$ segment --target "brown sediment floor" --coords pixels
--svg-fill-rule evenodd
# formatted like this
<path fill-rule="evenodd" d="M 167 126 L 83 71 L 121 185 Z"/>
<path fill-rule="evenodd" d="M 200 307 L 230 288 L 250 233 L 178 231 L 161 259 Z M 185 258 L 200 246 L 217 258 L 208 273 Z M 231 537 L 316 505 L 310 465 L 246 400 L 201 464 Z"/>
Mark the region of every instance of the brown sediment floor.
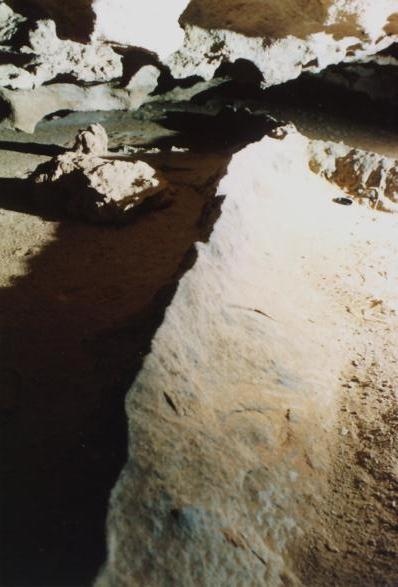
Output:
<path fill-rule="evenodd" d="M 372 341 L 360 348 L 352 362 L 351 369 L 341 378 L 342 392 L 338 429 L 339 436 L 333 465 L 328 475 L 328 490 L 324 495 L 312 533 L 300 544 L 295 562 L 303 584 L 318 587 L 326 585 L 351 586 L 396 586 L 398 581 L 397 557 L 398 553 L 398 440 L 397 376 L 397 355 L 391 351 L 391 329 L 386 321 L 375 325 L 371 319 L 370 324 L 363 324 Z"/>
<path fill-rule="evenodd" d="M 124 398 L 164 312 L 179 276 L 191 262 L 187 256 L 194 242 L 205 237 L 212 216 L 207 216 L 205 210 L 230 157 L 230 153 L 167 153 L 147 156 L 146 160 L 162 171 L 173 189 L 168 207 L 137 218 L 133 224 L 122 227 L 97 227 L 67 220 L 42 219 L 31 203 L 21 180 L 0 179 L 1 268 L 0 275 L 1 361 L 2 513 L 2 576 L 4 585 L 72 585 L 89 584 L 105 557 L 104 525 L 110 491 L 124 463 L 127 440 L 124 410 Z M 11 175 L 15 157 L 19 172 L 23 171 L 22 162 L 32 168 L 44 157 L 25 153 L 15 156 L 10 144 L 0 157 L 3 174 Z"/>
<path fill-rule="evenodd" d="M 29 186 L 22 179 L 39 164 L 72 144 L 77 130 L 92 122 L 90 115 L 77 115 L 40 124 L 34 136 L 3 130 L 0 134 L 0 249 L 1 389 L 0 406 L 3 455 L 1 468 L 2 556 L 2 577 L 4 585 L 77 586 L 91 583 L 105 557 L 105 519 L 110 491 L 126 459 L 127 439 L 124 400 L 171 298 L 179 278 L 194 260 L 193 243 L 207 238 L 218 212 L 219 201 L 213 199 L 219 179 L 223 176 L 233 151 L 243 140 L 239 137 L 223 140 L 206 139 L 206 128 L 198 121 L 200 152 L 171 152 L 173 132 L 149 120 L 137 120 L 127 113 L 103 114 L 101 121 L 109 133 L 111 149 L 129 145 L 141 146 L 159 139 L 170 142 L 157 153 L 138 155 L 163 173 L 170 187 L 165 206 L 148 214 L 139 215 L 133 223 L 122 227 L 94 226 L 48 215 L 34 206 Z"/>
<path fill-rule="evenodd" d="M 5 132 L 0 137 L 0 248 L 1 392 L 2 488 L 2 577 L 4 585 L 74 586 L 90 584 L 105 556 L 104 526 L 110 492 L 126 459 L 127 437 L 124 400 L 183 271 L 193 262 L 189 252 L 194 242 L 206 238 L 217 212 L 208 207 L 233 152 L 232 145 L 184 153 L 166 151 L 142 157 L 163 172 L 173 189 L 170 205 L 149 215 L 138 217 L 134 224 L 123 227 L 95 227 L 68 220 L 45 218 L 32 205 L 20 177 L 72 140 L 82 121 L 68 127 L 61 121 L 39 129 L 32 138 Z M 352 357 L 352 368 L 341 376 L 342 398 L 333 465 L 326 474 L 326 490 L 314 515 L 313 531 L 296 545 L 291 559 L 304 586 L 396 585 L 397 525 L 397 450 L 396 361 L 391 323 L 378 302 L 369 316 L 362 314 L 346 291 L 337 292 L 358 319 L 358 330 L 365 334 Z M 390 155 L 395 154 L 394 133 L 376 135 L 373 129 L 346 127 L 337 122 L 328 124 L 302 114 L 302 130 L 316 138 L 349 140 L 353 146 L 366 147 Z M 169 133 L 136 121 L 130 130 L 125 120 L 117 120 L 113 145 L 144 142 Z"/>

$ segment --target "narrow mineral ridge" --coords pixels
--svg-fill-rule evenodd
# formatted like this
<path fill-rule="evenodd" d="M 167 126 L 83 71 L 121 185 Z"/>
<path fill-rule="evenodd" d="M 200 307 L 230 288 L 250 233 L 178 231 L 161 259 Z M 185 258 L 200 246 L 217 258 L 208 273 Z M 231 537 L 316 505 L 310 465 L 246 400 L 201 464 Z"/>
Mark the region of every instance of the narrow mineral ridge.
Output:
<path fill-rule="evenodd" d="M 398 481 L 396 450 L 384 460 L 390 476 L 380 479 L 376 470 L 377 454 L 384 450 L 366 439 L 362 426 L 371 402 L 360 394 L 377 396 L 381 378 L 387 395 L 384 410 L 395 410 L 394 379 L 397 374 L 397 243 L 394 235 L 398 227 L 397 217 L 354 206 L 347 208 L 334 202 L 345 194 L 310 171 L 308 141 L 290 128 L 284 138 L 266 138 L 235 155 L 218 189 L 225 197 L 222 212 L 208 244 L 197 245 L 197 263 L 182 279 L 142 369 L 128 395 L 126 404 L 129 426 L 129 459 L 112 494 L 108 524 L 108 559 L 96 586 L 131 585 L 359 585 L 365 576 L 368 585 L 394 584 L 398 578 L 395 564 L 376 569 L 377 545 L 384 541 L 391 553 L 397 552 L 398 542 L 390 496 Z M 375 535 L 375 520 L 354 519 L 359 510 L 363 516 L 369 494 L 356 484 L 378 491 L 380 498 L 367 502 L 383 520 L 383 528 Z M 333 468 L 337 456 L 345 470 L 344 489 Z M 328 526 L 327 520 L 332 514 L 342 523 Z M 393 432 L 387 419 L 383 427 L 385 436 Z M 351 417 L 347 423 L 345 402 L 349 401 Z M 387 344 L 372 346 L 380 336 Z"/>

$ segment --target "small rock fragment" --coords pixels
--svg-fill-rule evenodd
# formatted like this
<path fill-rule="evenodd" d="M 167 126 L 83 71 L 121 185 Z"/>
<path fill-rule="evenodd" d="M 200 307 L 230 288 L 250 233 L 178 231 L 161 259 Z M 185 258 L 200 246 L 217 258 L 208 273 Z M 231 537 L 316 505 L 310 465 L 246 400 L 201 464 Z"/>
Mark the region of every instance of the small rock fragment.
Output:
<path fill-rule="evenodd" d="M 102 125 L 98 124 L 91 124 L 86 130 L 82 130 L 77 134 L 74 145 L 72 150 L 76 153 L 81 154 L 88 154 L 102 156 L 106 155 L 108 152 L 108 137 L 106 131 Z"/>

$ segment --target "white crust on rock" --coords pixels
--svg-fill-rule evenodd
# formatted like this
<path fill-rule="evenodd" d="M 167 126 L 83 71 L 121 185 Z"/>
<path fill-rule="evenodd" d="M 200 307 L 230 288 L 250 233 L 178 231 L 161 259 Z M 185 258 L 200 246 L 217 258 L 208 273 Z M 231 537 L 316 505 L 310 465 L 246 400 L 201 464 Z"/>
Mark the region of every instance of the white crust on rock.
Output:
<path fill-rule="evenodd" d="M 391 212 L 398 212 L 398 163 L 395 159 L 359 149 L 353 149 L 341 143 L 318 141 L 309 141 L 308 151 L 309 155 L 309 165 L 312 171 L 321 175 L 339 187 L 359 202 L 370 207 Z"/>
<path fill-rule="evenodd" d="M 206 80 L 211 80 L 219 66 L 224 62 L 232 63 L 239 59 L 249 60 L 256 66 L 263 76 L 262 88 L 267 88 L 296 78 L 304 71 L 317 73 L 331 65 L 346 62 L 355 62 L 384 49 L 392 43 L 391 37 L 383 36 L 379 39 L 358 42 L 358 38 L 352 36 L 336 39 L 331 33 L 321 32 L 310 35 L 304 39 L 291 36 L 281 39 L 267 41 L 261 37 L 250 37 L 228 30 L 208 30 L 195 26 L 187 25 L 184 45 L 179 51 L 172 55 L 168 63 L 174 76 L 180 78 L 192 75 L 199 75 Z"/>

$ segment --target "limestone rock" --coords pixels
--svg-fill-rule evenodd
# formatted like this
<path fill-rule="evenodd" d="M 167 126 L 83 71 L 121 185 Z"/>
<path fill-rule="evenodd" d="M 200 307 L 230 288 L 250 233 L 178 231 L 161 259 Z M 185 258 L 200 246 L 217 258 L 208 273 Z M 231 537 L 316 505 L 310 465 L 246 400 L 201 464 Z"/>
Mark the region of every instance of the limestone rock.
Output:
<path fill-rule="evenodd" d="M 80 131 L 76 137 L 74 145 L 72 150 L 78 154 L 85 155 L 89 154 L 99 156 L 107 154 L 108 150 L 108 137 L 104 128 L 99 124 L 92 124 L 85 130 Z"/>
<path fill-rule="evenodd" d="M 28 35 L 27 43 L 19 48 L 19 54 L 27 58 L 29 67 L 19 67 L 13 63 L 0 65 L 0 86 L 15 89 L 31 89 L 42 85 L 60 75 L 68 75 L 76 80 L 87 83 L 100 82 L 107 82 L 122 76 L 122 66 L 121 57 L 109 46 L 98 42 L 94 42 L 86 45 L 67 40 L 61 40 L 57 37 L 55 23 L 49 20 L 40 20 L 34 25 Z"/>
<path fill-rule="evenodd" d="M 132 78 L 128 88 L 120 88 L 116 85 L 110 83 L 82 87 L 76 84 L 63 84 L 55 83 L 43 86 L 30 90 L 12 90 L 5 88 L 0 88 L 0 98 L 8 107 L 9 112 L 7 119 L 11 127 L 30 133 L 34 132 L 36 125 L 46 116 L 59 111 L 69 110 L 73 111 L 122 110 L 136 110 L 146 101 L 157 85 L 157 79 L 160 73 L 158 69 L 153 66 L 145 66 Z"/>
<path fill-rule="evenodd" d="M 184 88 L 177 87 L 172 90 L 160 95 L 152 95 L 157 86 L 157 81 L 161 72 L 156 67 L 148 65 L 141 68 L 131 79 L 125 88 L 121 88 L 116 84 L 101 84 L 85 87 L 74 84 L 53 83 L 30 90 L 12 90 L 0 87 L 0 99 L 6 106 L 6 115 L 3 120 L 5 124 L 13 128 L 29 133 L 33 133 L 38 123 L 45 117 L 60 111 L 78 111 L 82 112 L 122 110 L 127 111 L 134 111 L 140 108 L 145 103 L 154 102 L 189 101 L 196 95 L 208 89 L 222 84 L 225 80 L 221 78 L 217 78 L 208 82 L 199 82 L 190 87 Z"/>
<path fill-rule="evenodd" d="M 357 201 L 370 207 L 391 212 L 398 212 L 398 161 L 392 158 L 358 149 L 353 149 L 341 143 L 317 141 L 309 141 L 309 165 L 312 171 L 319 174 L 338 186 Z"/>
<path fill-rule="evenodd" d="M 73 150 L 69 151 L 38 167 L 31 177 L 36 189 L 36 195 L 39 202 L 56 211 L 62 211 L 72 216 L 97 223 L 123 223 L 132 218 L 137 208 L 144 203 L 156 203 L 155 195 L 159 195 L 166 187 L 165 182 L 151 166 L 142 161 L 125 161 L 106 159 L 98 156 L 98 152 L 103 150 L 107 143 L 105 130 L 99 125 L 93 125 L 88 129 L 79 133 Z"/>
<path fill-rule="evenodd" d="M 38 20 L 43 19 L 51 19 L 56 23 L 57 31 L 60 38 L 83 42 L 89 42 L 94 30 L 95 20 L 95 15 L 92 4 L 94 0 L 70 0 L 63 2 L 56 0 L 6 0 L 7 3 L 13 10 L 22 14 L 30 19 Z"/>
<path fill-rule="evenodd" d="M 173 75 L 180 77 L 196 74 L 210 80 L 222 63 L 245 59 L 254 63 L 262 74 L 264 88 L 296 78 L 304 71 L 317 73 L 332 64 L 355 61 L 378 52 L 391 44 L 398 31 L 390 17 L 398 10 L 397 0 L 384 0 L 372 6 L 367 0 L 353 0 L 346 2 L 336 0 L 304 2 L 300 0 L 248 0 L 242 4 L 236 0 L 224 0 L 216 4 L 210 0 L 192 0 L 181 19 L 186 33 L 184 46 L 171 57 L 169 62 Z"/>
<path fill-rule="evenodd" d="M 20 15 L 15 13 L 12 9 L 3 2 L 0 2 L 0 42 L 3 44 L 11 40 L 16 33 L 19 27 L 26 19 Z"/>

